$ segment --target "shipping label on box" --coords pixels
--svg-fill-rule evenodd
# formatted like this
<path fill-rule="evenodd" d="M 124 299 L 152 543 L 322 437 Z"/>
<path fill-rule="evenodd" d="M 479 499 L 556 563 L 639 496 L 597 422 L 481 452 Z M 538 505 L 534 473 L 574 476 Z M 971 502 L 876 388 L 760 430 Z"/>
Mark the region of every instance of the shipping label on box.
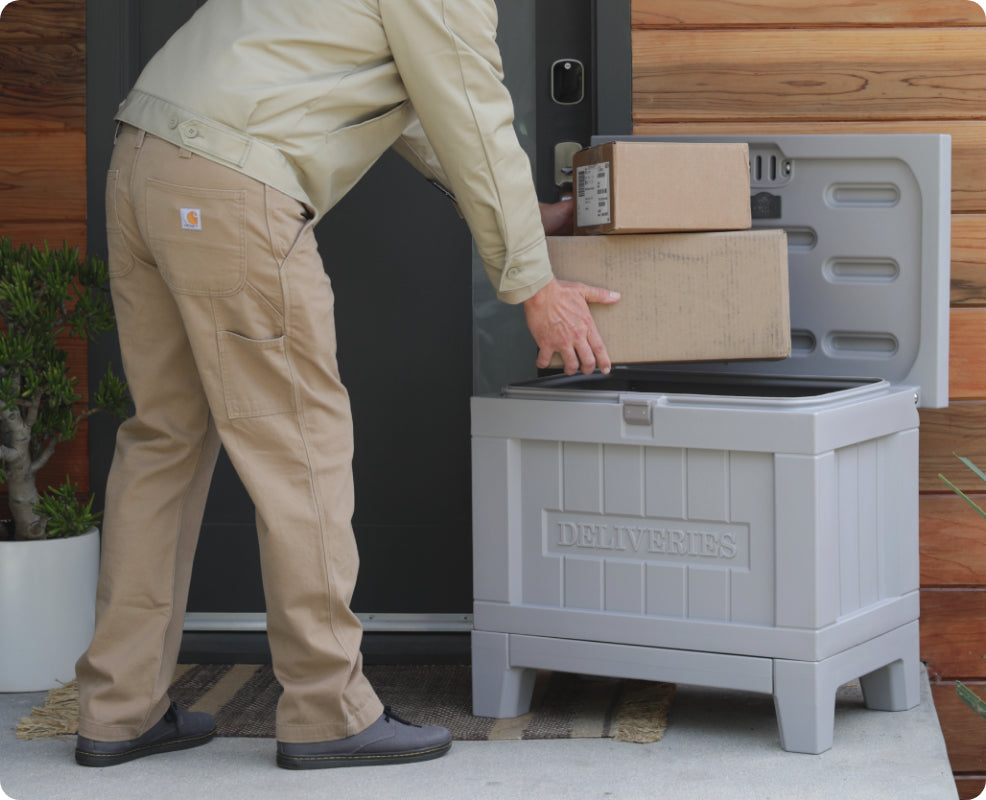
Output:
<path fill-rule="evenodd" d="M 577 234 L 744 230 L 751 228 L 749 147 L 744 143 L 609 142 L 578 152 L 573 160 Z"/>
<path fill-rule="evenodd" d="M 549 255 L 557 277 L 621 292 L 622 298 L 617 304 L 589 306 L 613 364 L 764 359 L 780 359 L 790 356 L 791 348 L 787 248 L 787 237 L 783 230 L 757 230 L 730 232 L 548 238 Z M 557 354 L 553 366 L 562 365 Z"/>
<path fill-rule="evenodd" d="M 578 169 L 576 181 L 576 196 L 577 200 L 576 215 L 579 226 L 586 228 L 607 225 L 612 222 L 612 209 L 610 187 L 611 164 L 608 160 L 595 164 L 589 164 Z"/>

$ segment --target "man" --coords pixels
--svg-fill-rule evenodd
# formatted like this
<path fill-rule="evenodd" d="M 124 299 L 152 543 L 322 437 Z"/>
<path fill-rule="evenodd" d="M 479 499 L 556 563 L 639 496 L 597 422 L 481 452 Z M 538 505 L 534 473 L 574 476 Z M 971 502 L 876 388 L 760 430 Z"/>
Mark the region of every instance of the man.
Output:
<path fill-rule="evenodd" d="M 446 729 L 407 724 L 383 708 L 361 671 L 361 626 L 349 607 L 359 561 L 352 532 L 352 428 L 348 401 L 336 364 L 332 292 L 316 249 L 313 226 L 390 146 L 453 194 L 501 300 L 522 304 L 544 368 L 558 351 L 569 374 L 611 366 L 586 302 L 616 302 L 616 294 L 553 278 L 529 165 L 513 133 L 511 101 L 502 81 L 494 0 L 209 0 L 150 62 L 117 114 L 121 124 L 107 180 L 107 223 L 111 280 L 124 364 L 137 413 L 120 428 L 107 490 L 96 634 L 79 664 L 80 718 L 76 760 L 98 767 L 204 743 L 214 735 L 213 719 L 170 704 L 167 694 L 176 663 L 193 556 L 211 475 L 221 442 L 256 506 L 270 643 L 276 675 L 284 690 L 277 711 L 277 760 L 285 768 L 308 768 L 415 761 L 444 755 L 451 743 Z M 564 219 L 571 208 L 547 208 Z"/>

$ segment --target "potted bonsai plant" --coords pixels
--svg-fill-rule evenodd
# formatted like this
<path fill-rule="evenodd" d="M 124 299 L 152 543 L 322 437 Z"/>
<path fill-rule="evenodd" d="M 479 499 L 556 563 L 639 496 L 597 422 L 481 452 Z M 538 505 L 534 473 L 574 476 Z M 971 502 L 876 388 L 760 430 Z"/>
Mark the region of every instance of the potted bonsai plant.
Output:
<path fill-rule="evenodd" d="M 14 246 L 9 238 L 0 238 L 0 482 L 7 491 L 11 518 L 0 524 L 0 692 L 45 690 L 74 677 L 74 662 L 87 646 L 93 630 L 99 539 L 91 498 L 82 502 L 69 476 L 61 486 L 38 488 L 38 473 L 48 463 L 58 443 L 74 438 L 81 420 L 102 409 L 122 416 L 129 399 L 125 384 L 108 369 L 90 404 L 76 393 L 76 379 L 69 374 L 65 343 L 73 338 L 87 340 L 115 327 L 111 305 L 105 290 L 108 278 L 107 265 L 96 257 L 82 258 L 77 248 L 52 249 L 27 245 Z"/>

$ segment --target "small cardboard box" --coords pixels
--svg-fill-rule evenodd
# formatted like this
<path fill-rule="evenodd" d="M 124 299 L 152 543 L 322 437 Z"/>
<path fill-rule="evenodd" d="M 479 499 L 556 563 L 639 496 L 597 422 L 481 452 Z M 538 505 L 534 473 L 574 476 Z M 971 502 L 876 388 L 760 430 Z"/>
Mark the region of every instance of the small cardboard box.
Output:
<path fill-rule="evenodd" d="M 623 297 L 617 304 L 589 306 L 613 364 L 724 360 L 777 359 L 788 357 L 791 351 L 787 242 L 785 231 L 760 229 L 740 232 L 693 233 L 582 237 L 548 237 L 549 253 L 556 277 L 619 291 Z M 557 353 L 552 366 L 562 366 Z"/>
<path fill-rule="evenodd" d="M 603 143 L 577 153 L 573 159 L 576 213 L 575 230 L 576 235 L 658 232 L 744 230 L 751 228 L 749 146 L 745 143 L 701 143 L 627 142 Z"/>

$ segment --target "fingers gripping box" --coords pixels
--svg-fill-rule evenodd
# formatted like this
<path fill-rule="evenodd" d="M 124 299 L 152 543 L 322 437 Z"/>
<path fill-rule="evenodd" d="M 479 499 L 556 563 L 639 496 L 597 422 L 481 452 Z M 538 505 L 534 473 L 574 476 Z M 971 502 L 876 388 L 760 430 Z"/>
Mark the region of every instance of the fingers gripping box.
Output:
<path fill-rule="evenodd" d="M 621 292 L 617 305 L 591 305 L 591 313 L 614 364 L 784 358 L 791 354 L 787 246 L 785 231 L 776 229 L 752 231 L 581 237 L 548 237 L 549 255 L 557 277 Z"/>

